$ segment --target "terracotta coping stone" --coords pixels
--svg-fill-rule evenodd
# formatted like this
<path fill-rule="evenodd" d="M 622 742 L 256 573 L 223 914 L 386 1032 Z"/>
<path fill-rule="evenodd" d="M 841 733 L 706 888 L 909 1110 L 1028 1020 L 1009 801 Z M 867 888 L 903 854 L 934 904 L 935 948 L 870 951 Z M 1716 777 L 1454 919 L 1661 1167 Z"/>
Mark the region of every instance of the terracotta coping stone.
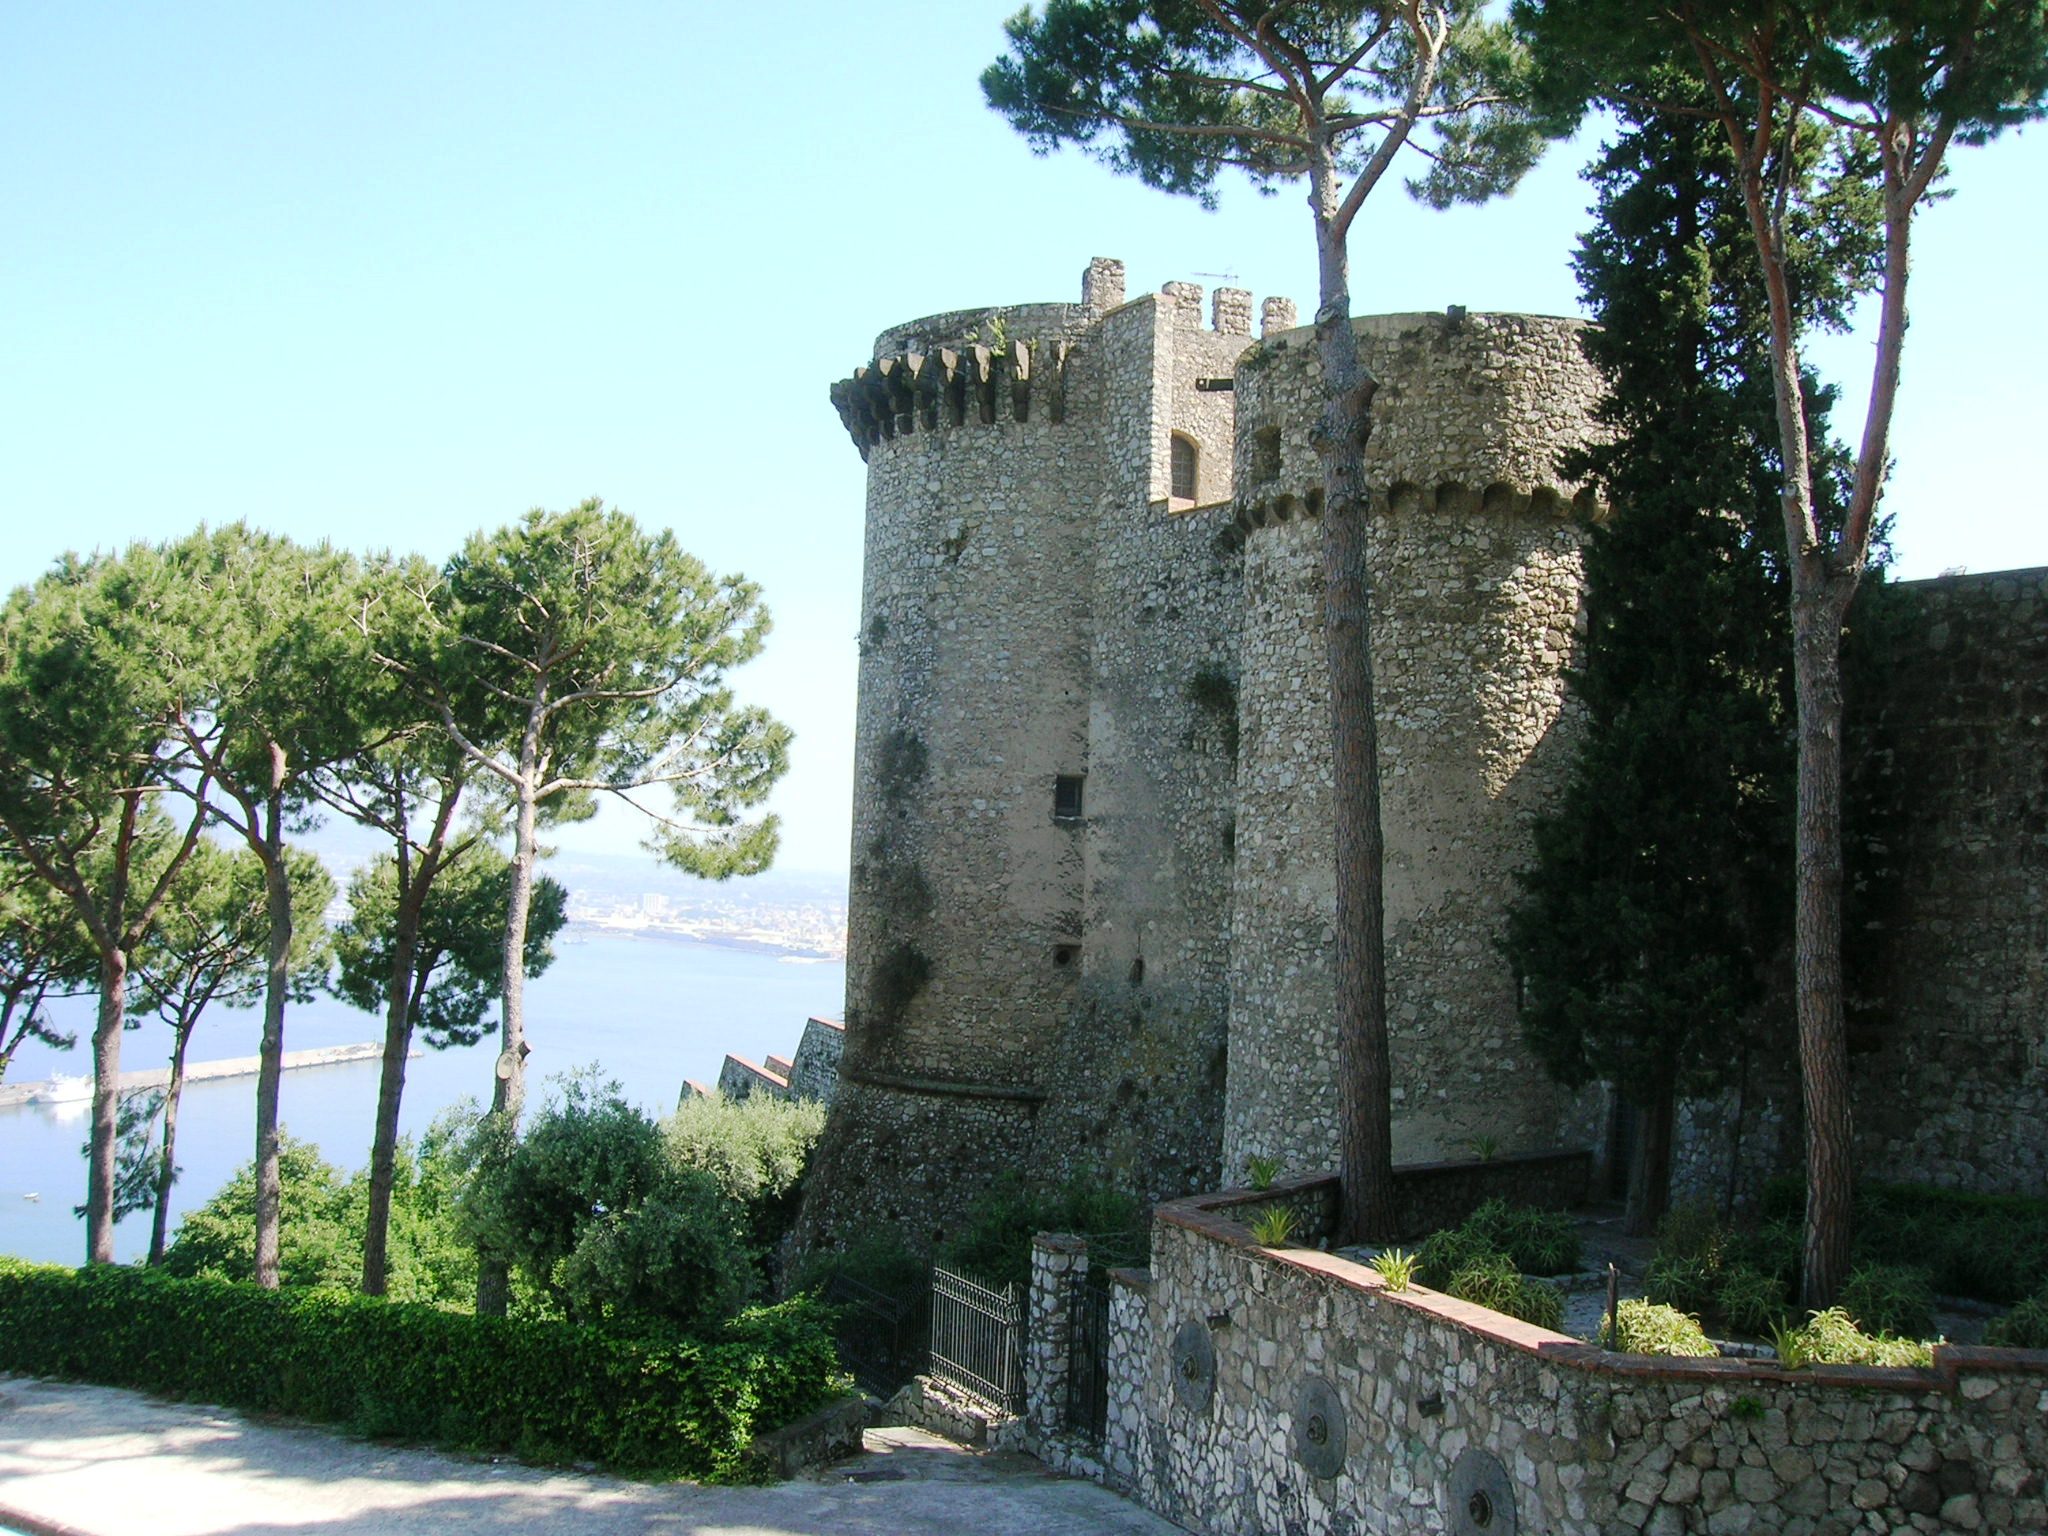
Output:
<path fill-rule="evenodd" d="M 1337 1184 L 1334 1175 L 1318 1175 L 1277 1183 L 1263 1191 L 1228 1191 L 1165 1203 L 1156 1208 L 1154 1220 L 1352 1289 L 1377 1293 L 1381 1299 L 1465 1329 L 1500 1344 L 1591 1375 L 1629 1379 L 1718 1384 L 1757 1382 L 1908 1392 L 1956 1391 L 1961 1374 L 2048 1375 L 2048 1352 L 1937 1345 L 1932 1368 L 1837 1365 L 1814 1365 L 1792 1370 L 1778 1364 L 1739 1359 L 1656 1356 L 1614 1352 L 1419 1286 L 1393 1293 L 1376 1272 L 1353 1261 L 1315 1249 L 1263 1247 L 1242 1224 L 1223 1212 Z"/>

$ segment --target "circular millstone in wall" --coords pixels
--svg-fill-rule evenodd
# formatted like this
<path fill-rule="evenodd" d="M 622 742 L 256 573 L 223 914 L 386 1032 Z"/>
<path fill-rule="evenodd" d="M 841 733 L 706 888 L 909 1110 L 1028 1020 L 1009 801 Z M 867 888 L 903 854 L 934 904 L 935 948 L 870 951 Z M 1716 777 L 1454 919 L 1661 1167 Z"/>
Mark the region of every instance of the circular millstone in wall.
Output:
<path fill-rule="evenodd" d="M 1470 1447 L 1459 1455 L 1451 1471 L 1447 1488 L 1449 1529 L 1453 1536 L 1515 1536 L 1517 1528 L 1512 1484 L 1504 1465 L 1490 1453 Z"/>
<path fill-rule="evenodd" d="M 1182 1324 L 1174 1336 L 1171 1351 L 1173 1389 L 1178 1400 L 1191 1411 L 1198 1414 L 1206 1412 L 1213 1396 L 1217 1369 L 1214 1345 L 1208 1327 L 1199 1319 L 1190 1319 Z"/>
<path fill-rule="evenodd" d="M 1308 1377 L 1298 1387 L 1294 1406 L 1292 1439 L 1294 1458 L 1317 1478 L 1328 1479 L 1336 1477 L 1343 1467 L 1347 1442 L 1347 1423 L 1344 1407 L 1335 1389 L 1321 1377 Z"/>

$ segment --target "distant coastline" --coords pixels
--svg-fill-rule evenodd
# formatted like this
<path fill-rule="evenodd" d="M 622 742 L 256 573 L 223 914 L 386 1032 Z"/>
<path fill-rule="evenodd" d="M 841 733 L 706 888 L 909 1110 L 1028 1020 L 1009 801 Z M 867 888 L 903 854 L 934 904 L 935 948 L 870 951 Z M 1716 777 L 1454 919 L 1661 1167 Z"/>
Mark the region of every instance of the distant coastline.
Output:
<path fill-rule="evenodd" d="M 812 933 L 789 933 L 763 929 L 740 930 L 690 922 L 633 920 L 610 914 L 594 915 L 575 914 L 569 921 L 564 936 L 601 933 L 611 937 L 701 944 L 715 947 L 769 955 L 794 960 L 824 962 L 845 960 L 844 934 L 834 941 Z"/>

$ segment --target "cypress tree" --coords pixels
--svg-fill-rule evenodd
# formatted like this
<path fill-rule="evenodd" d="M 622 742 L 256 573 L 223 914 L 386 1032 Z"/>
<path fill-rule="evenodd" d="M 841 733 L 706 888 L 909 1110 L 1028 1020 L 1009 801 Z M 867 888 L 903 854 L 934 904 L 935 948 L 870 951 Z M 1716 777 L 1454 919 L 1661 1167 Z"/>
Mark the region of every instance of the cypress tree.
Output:
<path fill-rule="evenodd" d="M 1781 481 L 1767 325 L 1731 157 L 1715 123 L 1647 113 L 1618 136 L 1592 169 L 1598 222 L 1574 258 L 1582 293 L 1600 325 L 1584 342 L 1607 387 L 1598 415 L 1612 436 L 1563 466 L 1596 482 L 1613 513 L 1588 533 L 1585 639 L 1570 682 L 1584 721 L 1583 745 L 1566 791 L 1535 829 L 1536 858 L 1508 924 L 1507 951 L 1521 981 L 1523 1034 L 1549 1073 L 1567 1086 L 1606 1081 L 1636 1113 L 1628 1192 L 1629 1230 L 1648 1232 L 1666 1205 L 1677 1099 L 1720 1088 L 1748 1050 L 1768 967 L 1790 922 L 1793 766 L 1787 602 L 1773 540 Z M 1862 269 L 1859 247 L 1818 176 L 1799 177 L 1811 215 L 1798 263 L 1806 302 L 1821 321 L 1840 318 Z M 1839 475 L 1840 454 L 1823 462 L 1823 501 Z M 1814 389 L 1815 415 L 1824 419 L 1828 392 Z"/>

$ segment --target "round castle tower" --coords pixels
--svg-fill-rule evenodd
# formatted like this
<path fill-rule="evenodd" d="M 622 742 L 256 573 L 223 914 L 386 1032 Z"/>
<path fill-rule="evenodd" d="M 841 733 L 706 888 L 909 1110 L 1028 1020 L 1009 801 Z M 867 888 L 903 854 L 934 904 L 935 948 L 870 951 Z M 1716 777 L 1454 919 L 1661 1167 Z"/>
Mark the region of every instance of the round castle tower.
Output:
<path fill-rule="evenodd" d="M 1564 675 L 1573 647 L 1583 575 L 1575 511 L 1590 495 L 1559 477 L 1559 454 L 1589 441 L 1599 380 L 1577 344 L 1583 321 L 1456 311 L 1356 319 L 1363 359 L 1379 381 L 1366 465 L 1372 500 L 1373 645 L 1382 778 L 1389 1016 L 1396 1164 L 1469 1156 L 1476 1142 L 1510 1153 L 1593 1143 L 1594 1125 L 1542 1073 L 1519 1039 L 1515 979 L 1497 947 L 1518 871 L 1531 858 L 1530 819 L 1558 789 L 1571 751 Z M 1309 330 L 1269 339 L 1237 367 L 1237 520 L 1245 542 L 1229 1068 L 1222 1168 L 1238 1176 L 1248 1156 L 1273 1156 L 1297 1171 L 1333 1166 L 1337 1141 L 1331 953 L 1334 905 L 1328 704 L 1320 557 L 1321 470 L 1308 437 L 1320 409 L 1320 372 Z"/>
<path fill-rule="evenodd" d="M 833 387 L 832 400 L 869 466 L 844 1066 L 798 1234 L 806 1246 L 880 1222 L 935 1238 L 1001 1174 L 1087 1172 L 1153 1198 L 1214 1181 L 1220 1138 L 1227 997 L 1231 721 L 1193 679 L 1234 673 L 1239 559 L 1230 542 L 1231 368 L 1252 339 L 1250 294 L 1220 289 L 1205 328 L 1199 288 L 1183 283 L 1124 302 L 1122 265 L 1097 260 L 1084 276 L 1082 302 L 954 312 L 894 327 L 877 338 L 874 361 Z M 1269 300 L 1268 323 L 1292 325 L 1292 306 Z"/>

